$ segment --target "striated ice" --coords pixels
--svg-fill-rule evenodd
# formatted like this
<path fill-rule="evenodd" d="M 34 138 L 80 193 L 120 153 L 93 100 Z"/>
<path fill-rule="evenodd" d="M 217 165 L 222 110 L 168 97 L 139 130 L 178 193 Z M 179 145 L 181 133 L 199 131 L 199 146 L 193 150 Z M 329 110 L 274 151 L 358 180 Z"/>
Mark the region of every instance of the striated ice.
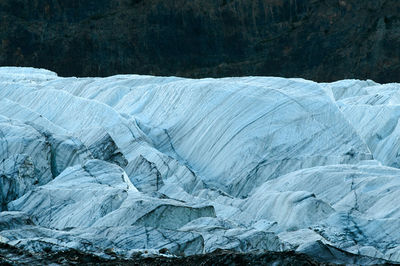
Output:
<path fill-rule="evenodd" d="M 116 254 L 127 257 L 139 251 L 154 253 L 165 248 L 173 255 L 187 255 L 211 252 L 219 248 L 244 252 L 270 250 L 275 251 L 290 250 L 308 254 L 321 261 L 355 264 L 376 264 L 386 260 L 400 262 L 400 206 L 400 162 L 399 151 L 400 84 L 382 84 L 371 81 L 349 80 L 321 84 L 306 80 L 268 77 L 253 77 L 210 79 L 193 79 L 131 75 L 121 75 L 104 78 L 62 78 L 48 70 L 28 68 L 1 67 L 0 75 L 0 241 L 34 252 L 55 251 L 74 249 L 106 256 L 106 250 L 112 249 Z"/>

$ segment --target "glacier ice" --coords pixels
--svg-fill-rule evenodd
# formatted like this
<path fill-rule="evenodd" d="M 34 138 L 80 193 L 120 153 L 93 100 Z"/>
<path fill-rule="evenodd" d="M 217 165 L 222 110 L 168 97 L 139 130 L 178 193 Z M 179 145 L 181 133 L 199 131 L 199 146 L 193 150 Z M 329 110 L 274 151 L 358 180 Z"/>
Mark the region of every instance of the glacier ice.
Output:
<path fill-rule="evenodd" d="M 80 249 L 85 252 L 100 254 L 111 248 L 118 254 L 127 257 L 140 250 L 155 251 L 166 247 L 174 255 L 187 255 L 211 252 L 219 248 L 245 252 L 261 250 L 281 251 L 290 250 L 305 253 L 324 261 L 361 264 L 379 263 L 382 259 L 400 262 L 400 198 L 400 163 L 399 146 L 400 84 L 379 84 L 372 81 L 346 80 L 330 83 L 317 83 L 301 79 L 258 77 L 193 79 L 131 75 L 121 75 L 104 78 L 63 78 L 48 70 L 29 68 L 0 67 L 0 241 L 31 251 Z"/>

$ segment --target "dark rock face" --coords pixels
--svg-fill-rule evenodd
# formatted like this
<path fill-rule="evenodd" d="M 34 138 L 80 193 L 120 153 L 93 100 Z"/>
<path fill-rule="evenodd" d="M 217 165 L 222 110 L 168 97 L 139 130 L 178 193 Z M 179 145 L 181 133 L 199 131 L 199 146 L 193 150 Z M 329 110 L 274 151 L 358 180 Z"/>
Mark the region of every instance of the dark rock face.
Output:
<path fill-rule="evenodd" d="M 347 78 L 373 79 L 379 82 L 400 81 L 400 0 L 378 0 L 374 1 L 356 0 L 210 0 L 174 1 L 150 0 L 77 0 L 64 1 L 52 0 L 1 0 L 0 5 L 0 65 L 34 66 L 48 68 L 64 76 L 105 76 L 120 73 L 130 73 L 195 77 L 215 76 L 268 75 L 305 78 L 317 81 L 329 81 Z"/>

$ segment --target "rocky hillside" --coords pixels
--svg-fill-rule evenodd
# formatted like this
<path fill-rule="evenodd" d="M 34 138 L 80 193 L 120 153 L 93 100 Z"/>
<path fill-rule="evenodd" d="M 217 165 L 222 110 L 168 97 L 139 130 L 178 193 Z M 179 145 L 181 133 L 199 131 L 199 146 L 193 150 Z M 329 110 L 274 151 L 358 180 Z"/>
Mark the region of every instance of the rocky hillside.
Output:
<path fill-rule="evenodd" d="M 301 77 L 318 81 L 329 81 L 347 78 L 369 78 L 379 82 L 391 82 L 400 80 L 400 2 L 396 0 L 378 0 L 374 1 L 356 0 L 195 0 L 188 1 L 182 0 L 72 0 L 68 1 L 48 0 L 1 0 L 0 5 L 0 65 L 9 65 L 43 67 L 53 70 L 63 76 L 105 76 L 120 73 L 129 73 L 184 76 L 188 77 L 262 75 Z"/>

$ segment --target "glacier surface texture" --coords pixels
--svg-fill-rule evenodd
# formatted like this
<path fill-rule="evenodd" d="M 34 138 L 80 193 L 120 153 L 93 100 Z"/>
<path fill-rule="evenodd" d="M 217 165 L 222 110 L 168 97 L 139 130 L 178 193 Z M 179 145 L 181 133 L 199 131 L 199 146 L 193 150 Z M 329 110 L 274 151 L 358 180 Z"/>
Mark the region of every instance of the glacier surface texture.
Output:
<path fill-rule="evenodd" d="M 322 261 L 362 264 L 372 264 L 388 260 L 400 263 L 400 84 L 379 84 L 372 81 L 346 80 L 330 83 L 317 83 L 301 79 L 289 79 L 270 77 L 250 77 L 194 80 L 174 77 L 122 75 L 105 78 L 60 78 L 55 73 L 42 69 L 2 67 L 0 74 L 0 241 L 31 252 L 77 250 L 104 256 L 111 253 L 128 258 L 138 252 L 157 253 L 162 249 L 172 255 L 187 255 L 208 253 L 220 248 L 241 252 L 266 251 L 294 251 L 307 254 Z"/>

